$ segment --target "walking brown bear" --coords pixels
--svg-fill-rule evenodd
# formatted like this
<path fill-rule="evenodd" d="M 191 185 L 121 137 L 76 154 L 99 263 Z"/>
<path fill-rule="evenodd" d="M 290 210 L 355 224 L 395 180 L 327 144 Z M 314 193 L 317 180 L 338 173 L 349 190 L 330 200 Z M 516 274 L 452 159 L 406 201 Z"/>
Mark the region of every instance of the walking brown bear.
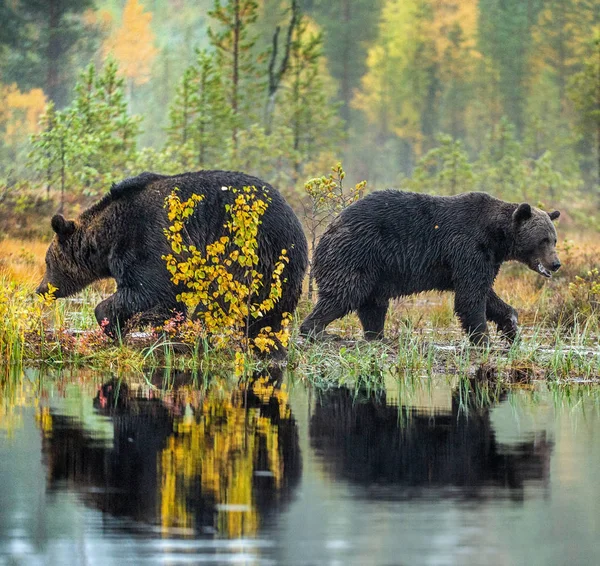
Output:
<path fill-rule="evenodd" d="M 478 344 L 488 342 L 486 319 L 493 321 L 510 342 L 517 334 L 517 312 L 497 296 L 492 287 L 502 263 L 508 260 L 520 261 L 547 278 L 561 266 L 555 250 L 557 236 L 552 221 L 560 217 L 558 210 L 549 214 L 527 204 L 516 204 L 502 201 L 480 192 L 467 193 L 449 197 L 442 197 L 395 190 L 385 190 L 373 193 L 349 206 L 332 223 L 321 238 L 313 257 L 313 269 L 318 288 L 318 303 L 301 326 L 301 334 L 316 336 L 322 333 L 328 324 L 352 311 L 357 311 L 367 339 L 382 338 L 385 317 L 390 299 L 430 290 L 455 291 L 455 311 L 472 342 Z"/>
<path fill-rule="evenodd" d="M 249 336 L 256 336 L 262 327 L 270 326 L 276 331 L 281 328 L 282 313 L 295 311 L 307 265 L 307 243 L 299 220 L 278 191 L 260 179 L 237 172 L 225 171 L 201 171 L 171 176 L 165 176 L 146 172 L 112 186 L 109 194 L 74 220 L 67 220 L 61 215 L 53 216 L 51 224 L 56 235 L 46 254 L 46 271 L 37 293 L 48 292 L 48 283 L 58 288 L 56 298 L 71 296 L 96 280 L 113 277 L 118 286 L 115 293 L 97 305 L 94 313 L 99 323 L 107 319 L 106 333 L 113 336 L 117 328 L 123 329 L 128 320 L 139 313 L 167 318 L 175 311 L 185 312 L 185 307 L 175 299 L 181 290 L 172 283 L 162 256 L 171 252 L 163 231 L 170 225 L 164 205 L 166 198 L 176 186 L 182 200 L 187 200 L 193 193 L 205 196 L 186 223 L 188 240 L 201 250 L 225 234 L 226 205 L 234 202 L 235 194 L 226 187 L 256 186 L 260 195 L 270 200 L 258 232 L 258 271 L 263 274 L 264 282 L 269 280 L 283 248 L 287 250 L 289 261 L 283 272 L 284 282 L 281 297 L 272 311 L 250 323 Z"/>

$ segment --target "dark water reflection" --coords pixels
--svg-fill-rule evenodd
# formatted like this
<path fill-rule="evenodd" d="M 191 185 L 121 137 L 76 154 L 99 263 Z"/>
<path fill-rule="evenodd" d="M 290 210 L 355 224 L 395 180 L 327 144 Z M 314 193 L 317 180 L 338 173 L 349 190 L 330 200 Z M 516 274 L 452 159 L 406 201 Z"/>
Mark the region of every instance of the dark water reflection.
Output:
<path fill-rule="evenodd" d="M 110 377 L 83 373 L 45 377 L 29 371 L 22 380 L 8 380 L 0 392 L 0 564 L 242 563 L 257 564 L 592 564 L 599 554 L 600 492 L 595 476 L 600 464 L 598 394 L 594 388 L 551 389 L 542 384 L 532 390 L 484 392 L 442 378 L 408 385 L 387 384 L 387 394 L 340 389 L 317 393 L 287 380 L 259 378 L 251 386 L 237 387 L 215 377 L 207 387 L 193 386 L 185 373 L 165 376 L 172 390 L 163 393 L 144 380 L 117 381 Z M 164 385 L 163 374 L 148 377 L 156 385 Z"/>
<path fill-rule="evenodd" d="M 525 482 L 535 482 L 541 486 L 548 480 L 552 444 L 544 430 L 523 441 L 504 445 L 497 441 L 490 417 L 492 405 L 486 402 L 473 406 L 472 394 L 462 401 L 457 390 L 450 393 L 450 406 L 442 410 L 424 413 L 417 407 L 387 405 L 384 393 L 357 403 L 355 392 L 347 389 L 339 389 L 322 396 L 316 405 L 310 424 L 311 445 L 335 480 L 346 480 L 366 488 L 364 496 L 391 499 L 419 497 L 502 498 L 523 499 Z"/>

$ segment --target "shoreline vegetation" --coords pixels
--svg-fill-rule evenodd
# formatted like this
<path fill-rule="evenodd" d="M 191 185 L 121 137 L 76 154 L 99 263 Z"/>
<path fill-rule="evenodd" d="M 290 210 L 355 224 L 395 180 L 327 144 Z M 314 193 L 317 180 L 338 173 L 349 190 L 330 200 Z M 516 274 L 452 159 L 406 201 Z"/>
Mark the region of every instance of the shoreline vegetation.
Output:
<path fill-rule="evenodd" d="M 355 315 L 347 316 L 331 329 L 338 339 L 308 342 L 297 335 L 298 324 L 312 306 L 305 293 L 291 325 L 291 336 L 286 367 L 308 384 L 320 388 L 344 385 L 377 388 L 388 375 L 403 380 L 440 375 L 453 375 L 505 383 L 528 384 L 536 380 L 559 382 L 600 382 L 600 275 L 593 260 L 600 254 L 600 246 L 584 235 L 561 235 L 558 248 L 564 267 L 547 283 L 523 266 L 511 262 L 502 268 L 494 289 L 519 310 L 521 337 L 510 348 L 490 325 L 492 339 L 489 348 L 472 348 L 462 334 L 452 308 L 453 295 L 449 293 L 426 293 L 393 301 L 386 320 L 386 339 L 380 342 L 367 342 L 362 339 L 360 325 Z M 175 325 L 166 324 L 161 331 L 147 328 L 113 340 L 105 336 L 94 317 L 94 307 L 113 288 L 113 281 L 101 281 L 72 298 L 50 302 L 35 295 L 34 290 L 42 275 L 47 242 L 3 238 L 0 248 L 0 355 L 5 376 L 12 371 L 9 367 L 86 368 L 110 372 L 116 375 L 139 374 L 161 368 L 190 372 L 199 378 L 235 369 L 235 375 L 243 377 L 265 368 L 268 363 L 252 356 L 245 357 L 241 368 L 233 351 L 223 348 L 216 352 L 205 340 L 186 345 Z"/>

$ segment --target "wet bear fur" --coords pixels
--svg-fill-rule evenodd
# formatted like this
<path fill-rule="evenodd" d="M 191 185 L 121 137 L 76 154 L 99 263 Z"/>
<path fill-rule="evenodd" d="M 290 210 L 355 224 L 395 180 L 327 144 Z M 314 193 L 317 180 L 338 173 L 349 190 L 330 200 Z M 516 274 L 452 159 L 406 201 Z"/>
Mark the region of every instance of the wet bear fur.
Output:
<path fill-rule="evenodd" d="M 113 335 L 117 327 L 122 330 L 130 319 L 139 313 L 149 319 L 172 316 L 174 311 L 184 312 L 184 306 L 176 300 L 176 295 L 183 290 L 172 283 L 162 256 L 171 252 L 163 231 L 170 226 L 164 200 L 177 186 L 181 200 L 187 200 L 193 193 L 205 196 L 186 224 L 187 239 L 201 251 L 225 233 L 226 212 L 225 205 L 233 202 L 236 194 L 222 187 L 255 186 L 262 194 L 271 199 L 262 220 L 258 235 L 259 270 L 268 282 L 283 248 L 288 251 L 289 263 L 285 268 L 282 296 L 273 311 L 251 323 L 250 334 L 255 335 L 264 325 L 280 330 L 282 313 L 295 311 L 307 265 L 307 243 L 301 226 L 295 214 L 278 191 L 260 179 L 237 172 L 221 171 L 202 171 L 172 176 L 165 176 L 147 172 L 113 185 L 109 194 L 74 220 L 66 220 L 60 215 L 53 216 L 51 223 L 56 235 L 46 254 L 46 273 L 38 289 L 39 293 L 47 292 L 49 283 L 58 288 L 56 298 L 71 296 L 96 280 L 113 277 L 118 287 L 115 293 L 96 306 L 95 313 L 98 322 L 108 319 L 107 333 Z"/>
<path fill-rule="evenodd" d="M 313 258 L 313 269 L 318 288 L 318 303 L 300 328 L 303 335 L 320 335 L 328 324 L 352 311 L 357 311 L 367 340 L 383 336 L 385 316 L 390 299 L 430 290 L 455 291 L 455 309 L 464 329 L 475 344 L 488 341 L 486 320 L 492 321 L 511 342 L 517 334 L 517 312 L 497 296 L 492 287 L 501 265 L 508 260 L 520 261 L 547 278 L 561 266 L 555 248 L 557 235 L 552 221 L 560 216 L 558 210 L 549 214 L 527 204 L 508 203 L 479 192 L 443 197 L 393 190 L 386 190 L 373 193 L 345 209 L 330 225 L 319 242 Z"/>

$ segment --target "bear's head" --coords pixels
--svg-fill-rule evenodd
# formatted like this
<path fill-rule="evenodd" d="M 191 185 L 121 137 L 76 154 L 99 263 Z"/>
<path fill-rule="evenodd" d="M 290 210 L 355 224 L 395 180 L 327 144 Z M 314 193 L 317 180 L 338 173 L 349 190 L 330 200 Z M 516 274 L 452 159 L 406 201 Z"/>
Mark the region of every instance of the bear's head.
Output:
<path fill-rule="evenodd" d="M 551 272 L 556 271 L 560 268 L 561 264 L 556 252 L 557 234 L 552 221 L 559 217 L 560 211 L 547 213 L 526 203 L 522 203 L 517 207 L 512 216 L 514 236 L 513 258 L 525 264 L 534 271 L 546 277 L 551 277 Z"/>
<path fill-rule="evenodd" d="M 74 221 L 65 219 L 62 215 L 58 214 L 51 219 L 51 225 L 55 236 L 47 251 L 45 260 L 46 270 L 42 281 L 36 291 L 40 295 L 48 292 L 50 284 L 57 289 L 53 295 L 57 298 L 63 298 L 74 294 L 81 290 L 93 280 L 90 268 L 84 258 L 81 248 L 82 239 L 80 225 Z"/>

